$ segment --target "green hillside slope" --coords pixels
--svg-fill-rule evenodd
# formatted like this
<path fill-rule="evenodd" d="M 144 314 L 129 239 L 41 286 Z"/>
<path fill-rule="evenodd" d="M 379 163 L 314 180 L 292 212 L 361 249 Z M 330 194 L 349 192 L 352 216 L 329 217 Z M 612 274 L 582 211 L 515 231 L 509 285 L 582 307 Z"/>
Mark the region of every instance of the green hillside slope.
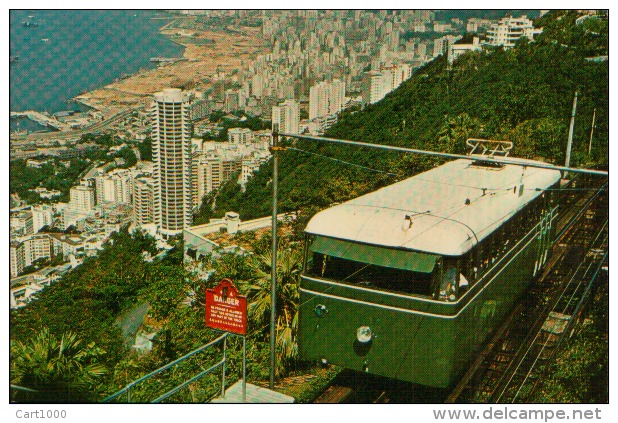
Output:
<path fill-rule="evenodd" d="M 608 163 L 608 96 L 609 70 L 608 61 L 586 60 L 592 56 L 607 55 L 607 20 L 591 18 L 576 26 L 577 13 L 555 11 L 537 20 L 536 25 L 544 28 L 544 32 L 533 42 L 521 40 L 515 48 L 506 51 L 500 48 L 482 52 L 470 52 L 462 56 L 449 68 L 445 57 L 440 57 L 418 70 L 415 75 L 382 100 L 359 111 L 344 111 L 337 124 L 330 128 L 325 136 L 375 143 L 380 143 L 449 152 L 465 153 L 465 139 L 475 137 L 514 141 L 512 156 L 539 159 L 550 163 L 563 164 L 574 92 L 579 92 L 571 166 L 585 166 Z M 440 162 L 426 157 L 331 145 L 320 145 L 307 141 L 294 141 L 293 147 L 304 151 L 288 150 L 280 155 L 280 206 L 283 210 L 316 209 L 350 198 L 426 169 Z M 203 206 L 198 217 L 202 221 L 213 215 L 220 215 L 229 210 L 239 211 L 242 220 L 268 215 L 271 211 L 271 185 L 272 163 L 268 163 L 250 181 L 244 194 L 234 180 L 225 185 L 216 196 L 215 211 L 211 210 L 211 201 Z M 588 156 L 588 143 L 593 112 L 596 108 L 596 121 L 592 152 Z M 323 155 L 375 169 L 376 172 L 318 156 Z"/>

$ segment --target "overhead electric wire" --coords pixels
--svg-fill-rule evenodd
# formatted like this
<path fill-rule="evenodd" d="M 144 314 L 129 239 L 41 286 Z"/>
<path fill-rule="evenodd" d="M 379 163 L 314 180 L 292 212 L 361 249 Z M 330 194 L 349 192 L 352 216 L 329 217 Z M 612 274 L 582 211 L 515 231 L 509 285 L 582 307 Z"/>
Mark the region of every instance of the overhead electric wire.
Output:
<path fill-rule="evenodd" d="M 381 144 L 377 144 L 355 141 L 305 135 L 282 133 L 277 133 L 276 135 L 300 139 L 340 144 L 403 152 L 434 156 L 453 159 L 462 159 L 476 161 L 482 161 L 492 163 L 507 164 L 521 166 L 563 171 L 607 176 L 609 172 L 587 169 L 575 168 L 564 166 L 558 166 L 544 163 L 524 162 L 514 159 L 506 157 L 494 157 L 476 156 L 438 152 Z"/>
<path fill-rule="evenodd" d="M 300 149 L 293 147 L 287 147 L 288 150 L 292 150 L 328 159 L 337 162 L 357 167 L 374 172 L 377 172 L 387 174 L 387 175 L 397 177 L 397 175 L 393 173 L 377 169 L 372 168 L 362 165 L 342 160 L 333 157 L 320 154 Z"/>

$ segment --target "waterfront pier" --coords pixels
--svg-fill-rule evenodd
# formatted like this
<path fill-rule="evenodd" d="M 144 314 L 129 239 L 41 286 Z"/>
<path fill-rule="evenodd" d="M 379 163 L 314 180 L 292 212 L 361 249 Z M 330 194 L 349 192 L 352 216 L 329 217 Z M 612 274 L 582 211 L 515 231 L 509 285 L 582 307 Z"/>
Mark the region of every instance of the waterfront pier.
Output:
<path fill-rule="evenodd" d="M 51 117 L 43 113 L 35 111 L 29 110 L 30 111 L 14 112 L 10 112 L 10 117 L 26 117 L 42 125 L 52 127 L 61 131 L 71 129 L 69 125 L 62 122 L 53 117 Z"/>

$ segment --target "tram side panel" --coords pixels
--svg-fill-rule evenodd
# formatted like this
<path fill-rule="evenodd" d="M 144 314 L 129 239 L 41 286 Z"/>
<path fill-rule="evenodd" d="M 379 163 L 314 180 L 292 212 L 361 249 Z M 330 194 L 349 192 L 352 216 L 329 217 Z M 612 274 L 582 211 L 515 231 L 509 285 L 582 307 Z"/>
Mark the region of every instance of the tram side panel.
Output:
<path fill-rule="evenodd" d="M 330 284 L 312 278 L 302 277 L 301 302 L 299 329 L 299 346 L 301 357 L 341 366 L 350 369 L 431 386 L 445 387 L 449 385 L 455 372 L 453 356 L 457 339 L 455 331 L 456 326 L 454 319 L 445 319 L 438 313 L 444 313 L 443 304 L 427 304 L 405 296 L 393 296 Z M 362 343 L 358 338 L 360 328 L 370 328 L 371 339 Z M 319 316 L 316 310 L 324 310 L 325 314 Z"/>
<path fill-rule="evenodd" d="M 306 276 L 302 276 L 299 330 L 299 345 L 301 357 L 337 365 L 355 370 L 426 385 L 444 388 L 451 386 L 462 373 L 524 292 L 532 280 L 542 241 L 539 224 L 507 252 L 491 263 L 483 276 L 456 302 L 437 301 L 377 291 Z M 370 340 L 362 343 L 358 340 L 360 328 L 369 328 Z"/>
<path fill-rule="evenodd" d="M 467 304 L 462 307 L 457 322 L 456 332 L 459 339 L 459 352 L 454 354 L 457 372 L 456 376 L 459 377 L 471 363 L 482 348 L 525 292 L 534 278 L 535 270 L 535 265 L 538 261 L 543 241 L 539 225 L 506 254 L 495 262 L 493 267 L 489 268 L 487 272 L 469 292 L 470 298 Z"/>

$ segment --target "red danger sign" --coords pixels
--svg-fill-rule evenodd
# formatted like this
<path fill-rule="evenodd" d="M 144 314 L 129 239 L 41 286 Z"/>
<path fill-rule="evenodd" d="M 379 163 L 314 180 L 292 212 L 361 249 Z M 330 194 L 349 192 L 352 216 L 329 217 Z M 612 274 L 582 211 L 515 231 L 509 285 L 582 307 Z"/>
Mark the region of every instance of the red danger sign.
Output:
<path fill-rule="evenodd" d="M 238 294 L 238 291 L 230 279 L 222 279 L 215 288 L 206 290 L 206 325 L 211 328 L 242 335 L 246 335 L 247 325 L 247 302 L 246 297 Z"/>

